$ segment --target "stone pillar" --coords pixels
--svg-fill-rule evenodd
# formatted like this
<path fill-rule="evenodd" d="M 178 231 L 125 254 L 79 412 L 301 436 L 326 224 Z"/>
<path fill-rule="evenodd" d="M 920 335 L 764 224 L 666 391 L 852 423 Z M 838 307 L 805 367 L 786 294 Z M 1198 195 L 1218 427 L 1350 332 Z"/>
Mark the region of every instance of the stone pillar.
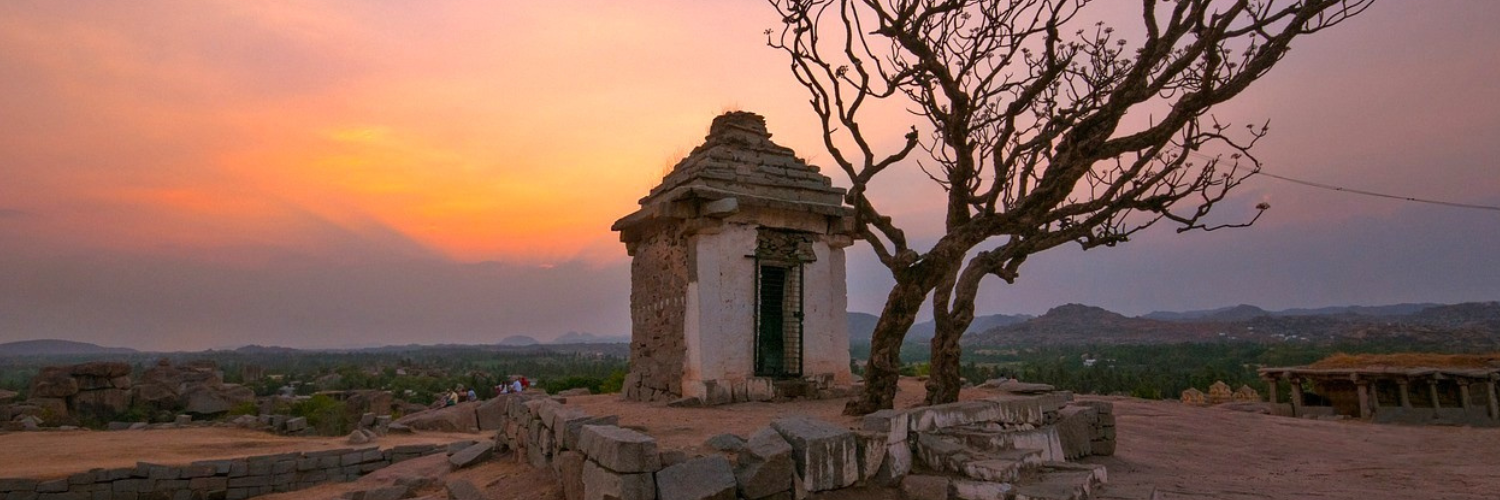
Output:
<path fill-rule="evenodd" d="M 1500 420 L 1500 402 L 1497 402 L 1496 380 L 1492 379 L 1485 382 L 1486 390 L 1486 394 L 1488 405 L 1488 415 L 1493 420 Z"/>
<path fill-rule="evenodd" d="M 1278 403 L 1277 390 L 1278 380 L 1275 378 L 1271 378 L 1267 379 L 1262 379 L 1267 383 L 1268 402 L 1274 405 L 1274 404 Z"/>
<path fill-rule="evenodd" d="M 1438 387 L 1439 380 L 1435 378 L 1428 380 L 1429 388 L 1429 393 L 1432 403 L 1432 407 L 1434 410 L 1441 409 L 1441 405 L 1439 397 Z"/>
<path fill-rule="evenodd" d="M 1467 379 L 1456 379 L 1456 381 L 1459 385 L 1460 393 L 1460 407 L 1465 410 L 1471 409 L 1471 403 L 1469 387 L 1470 381 Z"/>
<path fill-rule="evenodd" d="M 1362 419 L 1367 419 L 1371 417 L 1370 406 L 1370 385 L 1368 381 L 1360 380 L 1355 382 L 1358 396 L 1358 416 Z"/>
<path fill-rule="evenodd" d="M 1301 409 L 1303 402 L 1303 393 L 1301 385 L 1301 379 L 1297 378 L 1290 379 L 1292 414 L 1293 417 L 1301 417 Z"/>
<path fill-rule="evenodd" d="M 1405 379 L 1401 379 L 1397 381 L 1399 388 L 1399 395 L 1400 393 L 1399 402 L 1401 407 L 1405 409 L 1411 409 L 1412 407 L 1410 400 L 1409 389 L 1409 380 Z"/>

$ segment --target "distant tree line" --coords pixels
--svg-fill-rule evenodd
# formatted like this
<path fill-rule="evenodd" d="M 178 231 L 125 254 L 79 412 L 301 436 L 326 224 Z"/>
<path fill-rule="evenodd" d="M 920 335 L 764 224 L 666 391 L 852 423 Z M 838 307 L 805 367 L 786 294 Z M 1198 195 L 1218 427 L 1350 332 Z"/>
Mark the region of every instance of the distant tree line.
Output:
<path fill-rule="evenodd" d="M 1267 390 L 1257 373 L 1258 368 L 1309 364 L 1336 353 L 1456 352 L 1450 347 L 1392 342 L 1327 344 L 1222 342 L 1143 345 L 1069 346 L 992 348 L 976 347 L 965 350 L 960 375 L 972 385 L 1001 377 L 1048 384 L 1078 393 L 1123 395 L 1151 399 L 1175 399 L 1188 387 L 1204 390 L 1215 381 L 1222 381 L 1233 387 L 1248 385 L 1263 393 Z M 927 344 L 907 343 L 902 349 L 902 375 L 925 376 L 929 373 Z M 852 350 L 852 358 L 857 360 L 868 353 L 868 344 L 855 344 Z"/>
<path fill-rule="evenodd" d="M 496 349 L 467 346 L 439 346 L 400 350 L 332 351 L 273 350 L 261 351 L 208 351 L 192 353 L 150 353 L 83 356 L 35 356 L 0 359 L 0 388 L 19 392 L 25 399 L 31 379 L 45 366 L 67 365 L 99 360 L 122 361 L 132 365 L 132 377 L 138 379 L 145 370 L 164 357 L 175 364 L 208 359 L 217 364 L 226 383 L 241 384 L 251 388 L 259 396 L 273 395 L 288 387 L 301 396 L 324 390 L 378 389 L 391 391 L 397 398 L 420 404 L 430 404 L 436 394 L 459 387 L 473 388 L 484 398 L 493 395 L 494 387 L 515 375 L 526 376 L 534 386 L 553 392 L 584 386 L 595 392 L 618 391 L 627 369 L 626 358 L 607 349 Z"/>

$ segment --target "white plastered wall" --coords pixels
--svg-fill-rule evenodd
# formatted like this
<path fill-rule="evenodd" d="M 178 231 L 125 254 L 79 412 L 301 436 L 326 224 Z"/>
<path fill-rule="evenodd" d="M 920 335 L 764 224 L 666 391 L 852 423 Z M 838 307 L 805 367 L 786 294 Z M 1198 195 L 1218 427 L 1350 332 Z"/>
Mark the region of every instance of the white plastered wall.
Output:
<path fill-rule="evenodd" d="M 687 321 L 685 326 L 686 364 L 683 376 L 683 396 L 705 398 L 704 380 L 746 379 L 752 375 L 753 355 L 754 259 L 746 257 L 753 254 L 756 247 L 757 230 L 755 226 L 744 224 L 725 224 L 716 231 L 699 233 L 691 239 L 696 268 L 688 287 Z"/>
<path fill-rule="evenodd" d="M 682 384 L 682 396 L 706 398 L 705 380 L 745 380 L 754 376 L 754 350 L 755 260 L 750 257 L 756 249 L 758 224 L 727 223 L 711 231 L 700 232 L 690 240 L 695 269 L 690 278 L 684 329 L 686 353 Z M 846 322 L 847 296 L 843 248 L 829 246 L 822 237 L 813 245 L 817 261 L 803 265 L 803 328 L 803 375 L 834 374 L 834 384 L 850 385 L 848 334 Z"/>
<path fill-rule="evenodd" d="M 849 369 L 850 358 L 847 325 L 847 293 L 845 275 L 845 260 L 843 248 L 829 247 L 826 241 L 819 240 L 814 246 L 817 261 L 804 266 L 804 365 L 803 369 L 804 375 L 834 373 L 834 384 L 847 386 L 853 382 Z"/>

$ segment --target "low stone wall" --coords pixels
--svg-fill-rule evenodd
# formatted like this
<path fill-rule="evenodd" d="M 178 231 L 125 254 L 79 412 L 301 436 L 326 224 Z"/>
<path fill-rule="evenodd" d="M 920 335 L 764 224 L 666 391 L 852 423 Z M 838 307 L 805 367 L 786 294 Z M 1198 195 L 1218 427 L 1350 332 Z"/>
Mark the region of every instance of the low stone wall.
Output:
<path fill-rule="evenodd" d="M 716 436 L 706 444 L 724 454 L 690 458 L 682 451 L 659 450 L 654 437 L 619 426 L 617 416 L 593 416 L 553 399 L 523 395 L 503 396 L 492 403 L 504 411 L 495 439 L 497 451 L 513 450 L 515 459 L 557 474 L 567 500 L 614 498 L 624 500 L 742 498 L 751 500 L 803 498 L 806 494 L 859 486 L 897 486 L 916 468 L 959 475 L 936 498 L 990 498 L 960 491 L 1010 492 L 1012 487 L 1003 483 L 1020 479 L 1022 470 L 1063 468 L 1067 474 L 1082 475 L 1081 496 L 1105 478 L 1102 466 L 1067 467 L 1066 459 L 1113 454 L 1115 446 L 1114 416 L 1110 402 L 1071 402 L 1071 393 L 1055 393 L 1039 396 L 963 402 L 902 411 L 888 410 L 867 416 L 859 430 L 805 417 L 783 417 L 745 438 L 729 435 Z M 1008 470 L 997 470 L 974 449 L 988 449 L 1018 457 Z"/>
<path fill-rule="evenodd" d="M 1500 421 L 1490 418 L 1486 408 L 1481 407 L 1469 408 L 1423 408 L 1379 407 L 1373 414 L 1373 422 L 1387 424 L 1468 426 L 1477 427 L 1500 427 Z M 1303 407 L 1307 410 L 1312 407 Z"/>
<path fill-rule="evenodd" d="M 238 500 L 269 493 L 293 491 L 333 482 L 351 481 L 365 474 L 405 460 L 447 451 L 445 446 L 433 444 L 397 446 L 383 450 L 377 447 L 347 448 L 194 462 L 188 465 L 162 465 L 143 462 L 128 468 L 100 469 L 77 473 L 61 479 L 43 480 L 28 478 L 0 478 L 0 498 L 7 500 Z"/>

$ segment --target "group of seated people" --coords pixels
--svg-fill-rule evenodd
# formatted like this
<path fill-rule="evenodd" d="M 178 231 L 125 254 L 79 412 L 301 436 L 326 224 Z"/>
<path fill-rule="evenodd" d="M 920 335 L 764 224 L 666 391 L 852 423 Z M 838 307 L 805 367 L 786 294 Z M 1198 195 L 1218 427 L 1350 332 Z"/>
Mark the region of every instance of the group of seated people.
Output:
<path fill-rule="evenodd" d="M 474 389 L 470 387 L 466 392 L 462 386 L 438 395 L 433 407 L 447 407 L 456 405 L 461 401 L 478 401 L 478 395 Z M 496 385 L 495 390 L 496 394 L 521 393 L 530 386 L 530 381 L 524 376 L 512 377 L 509 382 Z"/>

